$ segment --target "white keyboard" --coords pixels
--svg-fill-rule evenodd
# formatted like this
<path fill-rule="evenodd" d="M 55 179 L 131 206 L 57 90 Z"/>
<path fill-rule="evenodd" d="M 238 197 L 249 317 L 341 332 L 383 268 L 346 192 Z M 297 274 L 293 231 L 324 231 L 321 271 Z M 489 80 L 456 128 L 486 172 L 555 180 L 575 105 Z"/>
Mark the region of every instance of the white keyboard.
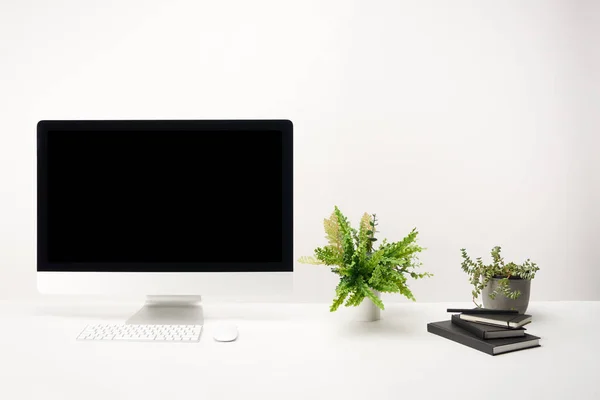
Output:
<path fill-rule="evenodd" d="M 86 341 L 90 340 L 113 341 L 139 341 L 170 342 L 199 342 L 203 325 L 137 325 L 115 324 L 96 324 L 94 325 L 88 325 L 80 334 L 76 339 Z"/>

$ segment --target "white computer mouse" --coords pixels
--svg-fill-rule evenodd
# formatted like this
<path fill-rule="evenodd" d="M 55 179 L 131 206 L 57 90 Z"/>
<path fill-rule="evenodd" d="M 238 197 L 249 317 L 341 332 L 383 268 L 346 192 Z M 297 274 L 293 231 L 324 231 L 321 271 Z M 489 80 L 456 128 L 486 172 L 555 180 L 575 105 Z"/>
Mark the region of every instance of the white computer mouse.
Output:
<path fill-rule="evenodd" d="M 238 336 L 238 331 L 236 326 L 232 324 L 218 323 L 212 330 L 213 337 L 215 341 L 222 342 L 230 342 L 235 340 Z"/>

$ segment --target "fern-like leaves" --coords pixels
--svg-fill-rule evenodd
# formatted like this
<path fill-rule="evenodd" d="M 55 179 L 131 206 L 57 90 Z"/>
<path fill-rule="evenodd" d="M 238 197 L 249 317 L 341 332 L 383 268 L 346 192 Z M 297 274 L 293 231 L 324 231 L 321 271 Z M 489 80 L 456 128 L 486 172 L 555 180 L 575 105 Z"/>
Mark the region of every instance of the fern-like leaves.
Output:
<path fill-rule="evenodd" d="M 303 263 L 318 264 L 324 264 L 331 267 L 331 271 L 340 276 L 340 281 L 336 288 L 336 295 L 329 310 L 336 311 L 342 304 L 346 306 L 357 306 L 367 299 L 383 310 L 385 306 L 376 292 L 389 293 L 398 293 L 412 300 L 415 299 L 407 284 L 407 278 L 419 279 L 432 276 L 426 272 L 420 273 L 415 271 L 420 265 L 416 255 L 423 250 L 416 242 L 418 233 L 415 228 L 404 238 L 400 242 L 389 243 L 384 239 L 379 248 L 375 249 L 377 220 L 375 215 L 366 213 L 362 216 L 358 230 L 352 228 L 348 220 L 336 206 L 330 217 L 324 220 L 324 225 L 327 242 L 326 246 L 315 249 L 313 257 L 302 257 L 298 260 Z"/>
<path fill-rule="evenodd" d="M 330 311 L 333 312 L 337 310 L 344 302 L 348 296 L 351 292 L 352 287 L 349 283 L 348 278 L 341 278 L 339 283 L 336 289 L 336 296 L 334 299 L 333 303 L 330 308 Z"/>
<path fill-rule="evenodd" d="M 303 256 L 298 259 L 299 264 L 300 263 L 307 264 L 319 265 L 326 264 L 320 260 L 316 257 L 312 256 Z"/>
<path fill-rule="evenodd" d="M 337 249 L 341 252 L 342 244 L 342 237 L 339 226 L 337 214 L 334 211 L 329 218 L 324 220 L 324 227 L 329 247 L 330 246 Z"/>

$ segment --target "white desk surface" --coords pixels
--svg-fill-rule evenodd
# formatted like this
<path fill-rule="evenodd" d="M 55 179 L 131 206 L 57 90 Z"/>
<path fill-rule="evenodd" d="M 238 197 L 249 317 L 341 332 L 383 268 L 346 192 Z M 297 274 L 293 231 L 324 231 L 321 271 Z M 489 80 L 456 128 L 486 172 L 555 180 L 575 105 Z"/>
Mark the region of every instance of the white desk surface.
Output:
<path fill-rule="evenodd" d="M 142 305 L 133 303 L 27 304 L 0 302 L 0 399 L 255 399 L 345 399 L 401 400 L 428 399 L 600 399 L 600 302 L 552 302 L 531 304 L 528 312 L 534 316 L 528 332 L 541 337 L 541 347 L 493 357 L 429 333 L 425 324 L 450 318 L 445 309 L 449 306 L 471 306 L 467 304 L 404 303 L 388 305 L 381 321 L 370 323 L 348 322 L 348 313 L 329 314 L 327 304 L 249 304 L 205 305 L 206 323 L 200 343 L 79 342 L 74 339 L 88 323 L 122 322 Z M 239 326 L 240 338 L 233 343 L 216 343 L 211 336 L 211 329 L 218 320 L 233 322 Z"/>

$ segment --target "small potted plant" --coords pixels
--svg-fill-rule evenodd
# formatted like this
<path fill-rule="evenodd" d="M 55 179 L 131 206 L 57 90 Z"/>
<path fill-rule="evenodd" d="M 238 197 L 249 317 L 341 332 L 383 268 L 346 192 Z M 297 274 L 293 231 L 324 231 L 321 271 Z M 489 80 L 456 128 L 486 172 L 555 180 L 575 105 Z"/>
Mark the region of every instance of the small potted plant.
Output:
<path fill-rule="evenodd" d="M 351 227 L 349 221 L 336 206 L 329 219 L 323 220 L 328 245 L 314 249 L 314 256 L 300 258 L 299 262 L 309 264 L 323 264 L 331 267 L 331 271 L 340 277 L 335 297 L 329 311 L 335 311 L 342 305 L 356 307 L 360 305 L 356 320 L 371 321 L 380 319 L 380 310 L 384 310 L 384 305 L 380 298 L 380 293 L 399 293 L 414 301 L 415 299 L 407 284 L 408 276 L 417 279 L 433 276 L 426 272 L 417 274 L 416 269 L 421 265 L 418 261 L 417 254 L 423 250 L 416 242 L 418 233 L 414 228 L 402 241 L 389 243 L 384 239 L 379 247 L 375 249 L 377 220 L 375 215 L 363 214 L 358 231 Z"/>
<path fill-rule="evenodd" d="M 522 314 L 526 312 L 529 303 L 531 282 L 539 268 L 536 264 L 528 259 L 521 264 L 510 262 L 506 263 L 501 255 L 501 246 L 496 246 L 491 250 L 492 264 L 485 265 L 480 256 L 473 261 L 467 254 L 466 249 L 461 249 L 462 259 L 462 270 L 468 274 L 470 282 L 473 286 L 472 295 L 473 301 L 478 308 L 482 306 L 475 301 L 482 295 L 483 307 L 491 309 L 515 309 Z"/>

